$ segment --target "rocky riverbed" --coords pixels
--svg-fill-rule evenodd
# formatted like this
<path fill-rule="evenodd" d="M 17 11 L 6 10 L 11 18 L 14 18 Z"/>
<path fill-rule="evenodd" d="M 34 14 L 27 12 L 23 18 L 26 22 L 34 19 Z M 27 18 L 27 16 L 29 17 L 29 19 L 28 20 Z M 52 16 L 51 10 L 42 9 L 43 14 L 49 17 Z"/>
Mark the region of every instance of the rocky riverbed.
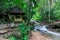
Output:
<path fill-rule="evenodd" d="M 41 29 L 41 27 L 40 26 L 38 26 L 39 23 L 37 25 L 38 27 L 35 27 L 37 30 L 34 29 L 34 31 L 31 32 L 31 37 L 29 38 L 29 40 L 60 40 L 60 36 L 56 36 L 56 35 L 50 34 L 46 32 L 46 29 L 44 27 Z M 6 35 L 10 35 L 10 34 L 15 33 L 15 35 L 17 36 L 16 33 L 19 34 L 19 32 L 18 31 L 17 32 L 15 28 L 14 29 L 10 29 L 10 27 L 5 26 L 1 27 L 1 29 L 0 29 L 0 40 L 9 40 L 3 37 L 6 37 Z M 38 29 L 40 29 L 39 31 Z M 46 33 L 44 33 L 45 31 Z M 37 23 L 37 22 L 36 22 Z M 12 27 L 13 28 L 13 27 Z M 9 28 L 9 29 L 8 28 Z M 38 29 L 37 29 L 38 28 Z M 35 32 L 34 31 L 35 31 Z"/>

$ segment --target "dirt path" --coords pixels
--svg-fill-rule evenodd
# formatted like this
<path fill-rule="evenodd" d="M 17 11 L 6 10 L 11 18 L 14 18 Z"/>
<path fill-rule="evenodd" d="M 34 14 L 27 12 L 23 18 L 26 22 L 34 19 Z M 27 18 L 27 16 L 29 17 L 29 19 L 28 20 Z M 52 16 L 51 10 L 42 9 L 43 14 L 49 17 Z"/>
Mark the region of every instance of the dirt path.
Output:
<path fill-rule="evenodd" d="M 52 39 L 45 35 L 43 36 L 41 33 L 37 32 L 32 32 L 32 36 L 30 40 L 52 40 Z"/>

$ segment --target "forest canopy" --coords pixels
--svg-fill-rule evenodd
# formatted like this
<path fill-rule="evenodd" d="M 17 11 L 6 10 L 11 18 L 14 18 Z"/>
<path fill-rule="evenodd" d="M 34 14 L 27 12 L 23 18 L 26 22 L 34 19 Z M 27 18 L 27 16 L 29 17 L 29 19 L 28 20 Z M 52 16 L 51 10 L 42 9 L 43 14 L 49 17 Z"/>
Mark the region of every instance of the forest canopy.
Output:
<path fill-rule="evenodd" d="M 46 23 L 46 21 L 50 22 L 53 21 L 60 20 L 60 7 L 59 9 L 60 5 L 60 1 L 58 0 L 37 0 L 39 1 L 35 0 L 0 0 L 0 12 L 3 12 L 8 9 L 12 7 L 16 6 L 22 9 L 26 14 L 27 19 L 29 20 L 34 19 L 32 20 L 45 21 Z M 29 17 L 28 18 L 28 16 L 29 16 Z"/>

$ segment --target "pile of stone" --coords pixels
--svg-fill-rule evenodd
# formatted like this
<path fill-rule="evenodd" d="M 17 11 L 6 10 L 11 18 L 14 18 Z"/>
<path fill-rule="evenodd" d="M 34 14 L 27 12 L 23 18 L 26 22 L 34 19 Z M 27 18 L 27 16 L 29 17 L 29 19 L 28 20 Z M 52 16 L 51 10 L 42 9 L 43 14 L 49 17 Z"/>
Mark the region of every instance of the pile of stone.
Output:
<path fill-rule="evenodd" d="M 20 32 L 16 29 L 18 26 L 17 24 L 12 23 L 10 24 L 0 24 L 0 37 L 4 37 L 2 38 L 6 37 L 5 38 L 13 34 L 16 36 L 20 36 Z"/>

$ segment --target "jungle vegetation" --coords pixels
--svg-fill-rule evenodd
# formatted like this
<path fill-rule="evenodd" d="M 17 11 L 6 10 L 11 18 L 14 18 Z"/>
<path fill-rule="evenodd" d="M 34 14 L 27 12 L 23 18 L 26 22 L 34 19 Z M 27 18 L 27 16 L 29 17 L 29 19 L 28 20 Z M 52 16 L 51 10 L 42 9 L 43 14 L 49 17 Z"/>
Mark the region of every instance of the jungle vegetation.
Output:
<path fill-rule="evenodd" d="M 46 23 L 55 21 L 59 21 L 60 19 L 60 0 L 0 0 L 0 14 L 4 15 L 1 13 L 5 13 L 3 12 L 10 8 L 16 6 L 20 8 L 25 12 L 27 19 L 26 18 L 26 23 L 29 25 L 30 20 L 35 20 L 41 22 L 46 22 Z M 20 26 L 24 27 L 20 29 L 21 33 L 21 34 L 23 38 L 22 40 L 27 40 L 27 36 L 26 32 L 30 32 L 26 30 L 27 29 L 29 28 L 26 28 L 25 30 L 25 26 L 27 27 L 27 25 L 25 24 L 23 24 L 24 26 L 20 25 L 19 24 L 19 28 Z M 18 38 L 15 38 L 14 36 L 9 38 L 13 39 L 11 40 L 16 40 Z M 1 17 L 1 16 L 0 15 L 0 17 Z M 23 31 L 24 31 L 24 32 L 23 33 Z M 23 35 L 24 35 L 24 36 L 23 37 Z"/>
<path fill-rule="evenodd" d="M 59 5 L 60 1 L 58 0 L 0 0 L 0 12 L 3 12 L 10 8 L 10 7 L 19 6 L 17 7 L 22 8 L 22 11 L 23 9 L 26 14 L 27 20 L 34 19 L 35 20 L 42 21 L 46 21 L 50 22 L 51 21 L 60 20 L 60 10 L 59 12 L 60 8 L 59 9 L 60 5 L 60 3 Z M 2 13 L 0 13 L 0 14 L 1 14 Z M 29 17 L 28 18 L 28 16 L 29 16 Z"/>

